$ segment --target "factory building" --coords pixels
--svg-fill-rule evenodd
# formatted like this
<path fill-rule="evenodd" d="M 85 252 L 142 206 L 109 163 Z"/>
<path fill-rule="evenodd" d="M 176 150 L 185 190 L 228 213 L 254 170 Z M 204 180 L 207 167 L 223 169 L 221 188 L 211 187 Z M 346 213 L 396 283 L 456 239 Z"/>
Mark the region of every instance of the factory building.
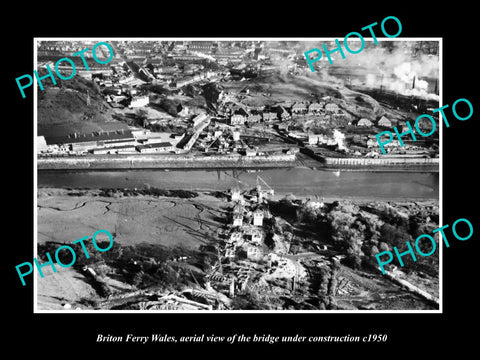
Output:
<path fill-rule="evenodd" d="M 135 143 L 134 137 L 131 131 L 126 124 L 120 123 L 106 123 L 84 124 L 73 125 L 75 126 L 65 125 L 58 125 L 45 130 L 39 130 L 43 135 L 47 145 L 65 145 L 70 147 L 74 151 L 88 151 L 94 148 L 118 146 L 127 145 L 131 145 Z"/>
<path fill-rule="evenodd" d="M 169 142 L 162 142 L 158 143 L 155 143 L 143 145 L 140 145 L 136 146 L 137 151 L 141 153 L 159 153 L 159 152 L 163 153 L 167 152 L 174 151 L 174 146 Z"/>

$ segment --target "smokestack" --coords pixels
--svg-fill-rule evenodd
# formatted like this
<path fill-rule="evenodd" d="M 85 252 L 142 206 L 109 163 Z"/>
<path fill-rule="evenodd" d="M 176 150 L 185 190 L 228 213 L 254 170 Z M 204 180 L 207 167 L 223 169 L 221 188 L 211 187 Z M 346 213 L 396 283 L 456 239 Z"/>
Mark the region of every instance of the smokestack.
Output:
<path fill-rule="evenodd" d="M 233 277 L 232 276 L 231 281 L 229 289 L 229 293 L 231 297 L 235 296 L 235 278 Z"/>

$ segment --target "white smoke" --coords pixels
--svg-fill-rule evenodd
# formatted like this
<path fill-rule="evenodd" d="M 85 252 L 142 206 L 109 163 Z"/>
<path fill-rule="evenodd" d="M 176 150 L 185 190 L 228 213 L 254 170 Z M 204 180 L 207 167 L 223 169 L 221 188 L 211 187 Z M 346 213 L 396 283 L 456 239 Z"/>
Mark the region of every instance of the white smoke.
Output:
<path fill-rule="evenodd" d="M 429 98 L 433 99 L 438 100 L 438 96 L 435 94 L 428 94 L 428 82 L 419 78 L 419 76 L 413 67 L 411 62 L 406 62 L 401 64 L 394 68 L 393 74 L 396 75 L 394 79 L 389 80 L 387 87 L 390 90 L 406 95 L 411 95 Z"/>
<path fill-rule="evenodd" d="M 346 149 L 345 144 L 345 135 L 341 132 L 336 129 L 333 132 L 333 137 L 336 142 L 338 145 L 338 149 L 340 150 L 344 150 Z"/>
<path fill-rule="evenodd" d="M 196 56 L 204 58 L 214 62 L 216 62 L 216 59 L 213 57 L 207 54 L 205 54 L 200 52 L 192 51 L 191 53 Z"/>
<path fill-rule="evenodd" d="M 382 72 L 379 76 L 371 73 L 367 74 L 365 84 L 368 87 L 383 87 L 383 88 L 400 94 L 409 96 L 413 95 L 414 96 L 435 100 L 439 99 L 438 95 L 428 92 L 429 88 L 429 85 L 427 81 L 420 78 L 418 73 L 414 69 L 414 67 L 411 62 L 404 62 L 395 67 L 391 75 L 387 76 Z M 359 85 L 358 80 L 354 85 Z"/>
<path fill-rule="evenodd" d="M 417 52 L 418 41 L 390 41 L 387 47 L 375 45 L 371 41 L 367 41 L 364 50 L 357 54 L 346 53 L 346 58 L 342 60 L 339 56 L 333 61 L 336 65 L 354 68 L 358 68 L 360 72 L 365 72 L 365 80 L 361 81 L 361 77 L 351 79 L 348 83 L 353 85 L 387 89 L 405 95 L 413 95 L 438 100 L 438 95 L 429 92 L 429 87 L 426 78 L 439 79 L 439 56 L 422 54 Z M 303 52 L 316 48 L 321 48 L 321 41 L 316 42 L 300 42 L 304 47 L 297 50 Z M 323 69 L 327 70 L 331 64 L 319 61 L 315 64 Z M 318 77 L 325 76 L 326 71 L 319 70 L 312 74 Z M 346 84 L 345 80 L 338 78 L 334 78 Z M 416 85 L 412 88 L 414 76 Z M 327 59 L 324 54 L 320 60 Z M 330 82 L 334 76 L 328 76 Z"/>
<path fill-rule="evenodd" d="M 377 83 L 376 75 L 368 73 L 366 77 L 366 85 L 369 87 L 374 87 Z"/>
<path fill-rule="evenodd" d="M 405 62 L 394 68 L 393 72 L 397 77 L 399 79 L 405 83 L 412 82 L 413 78 L 417 76 L 415 72 L 412 69 L 411 63 Z"/>

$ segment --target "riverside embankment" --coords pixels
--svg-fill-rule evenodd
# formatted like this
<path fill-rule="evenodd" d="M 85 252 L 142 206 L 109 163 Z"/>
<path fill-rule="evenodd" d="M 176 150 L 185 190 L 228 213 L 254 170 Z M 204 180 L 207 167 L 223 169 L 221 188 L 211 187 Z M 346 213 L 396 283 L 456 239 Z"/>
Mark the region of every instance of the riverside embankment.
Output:
<path fill-rule="evenodd" d="M 362 170 L 366 171 L 371 170 L 392 171 L 409 171 L 432 172 L 439 172 L 440 159 L 423 156 L 393 155 L 387 155 L 376 158 L 360 157 L 355 157 L 331 155 L 334 152 L 318 151 L 316 152 L 312 147 L 302 148 L 303 153 L 318 161 L 321 166 L 326 169 L 353 170 Z"/>
<path fill-rule="evenodd" d="M 160 155 L 156 154 L 146 155 L 98 155 L 76 156 L 50 157 L 39 157 L 37 160 L 37 170 L 100 170 L 117 169 L 121 170 L 144 169 L 187 169 L 224 168 L 267 168 L 292 167 L 296 165 L 295 161 L 296 159 L 294 154 L 284 154 L 252 156 L 228 155 L 195 156 L 189 155 Z"/>

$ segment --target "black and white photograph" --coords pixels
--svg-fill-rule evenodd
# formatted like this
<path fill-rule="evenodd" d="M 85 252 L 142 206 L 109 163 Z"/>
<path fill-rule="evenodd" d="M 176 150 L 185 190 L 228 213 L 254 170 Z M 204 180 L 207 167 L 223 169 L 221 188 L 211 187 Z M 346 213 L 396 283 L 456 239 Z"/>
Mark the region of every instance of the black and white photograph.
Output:
<path fill-rule="evenodd" d="M 215 357 L 282 358 L 286 355 L 345 358 L 408 354 L 415 358 L 444 355 L 447 349 L 475 350 L 476 332 L 467 326 L 475 319 L 475 290 L 479 238 L 477 161 L 478 109 L 476 30 L 476 13 L 472 4 L 368 3 L 226 3 L 219 7 L 209 3 L 77 3 L 74 7 L 54 3 L 5 7 L 2 106 L 5 144 L 3 148 L 3 249 L 5 333 L 2 339 L 8 354 L 41 358 L 82 352 L 92 357 Z"/>
<path fill-rule="evenodd" d="M 35 312 L 436 312 L 441 310 L 440 252 L 442 247 L 440 210 L 441 142 L 442 42 L 440 38 L 352 39 L 339 51 L 333 38 L 35 38 L 36 77 L 43 86 L 35 90 L 36 152 L 36 262 L 30 275 L 26 264 L 18 270 L 22 282 L 35 285 Z M 457 104 L 459 117 L 468 114 L 468 104 Z M 466 237 L 468 226 L 458 223 L 458 235 Z M 28 78 L 18 80 L 20 85 L 28 88 Z"/>

